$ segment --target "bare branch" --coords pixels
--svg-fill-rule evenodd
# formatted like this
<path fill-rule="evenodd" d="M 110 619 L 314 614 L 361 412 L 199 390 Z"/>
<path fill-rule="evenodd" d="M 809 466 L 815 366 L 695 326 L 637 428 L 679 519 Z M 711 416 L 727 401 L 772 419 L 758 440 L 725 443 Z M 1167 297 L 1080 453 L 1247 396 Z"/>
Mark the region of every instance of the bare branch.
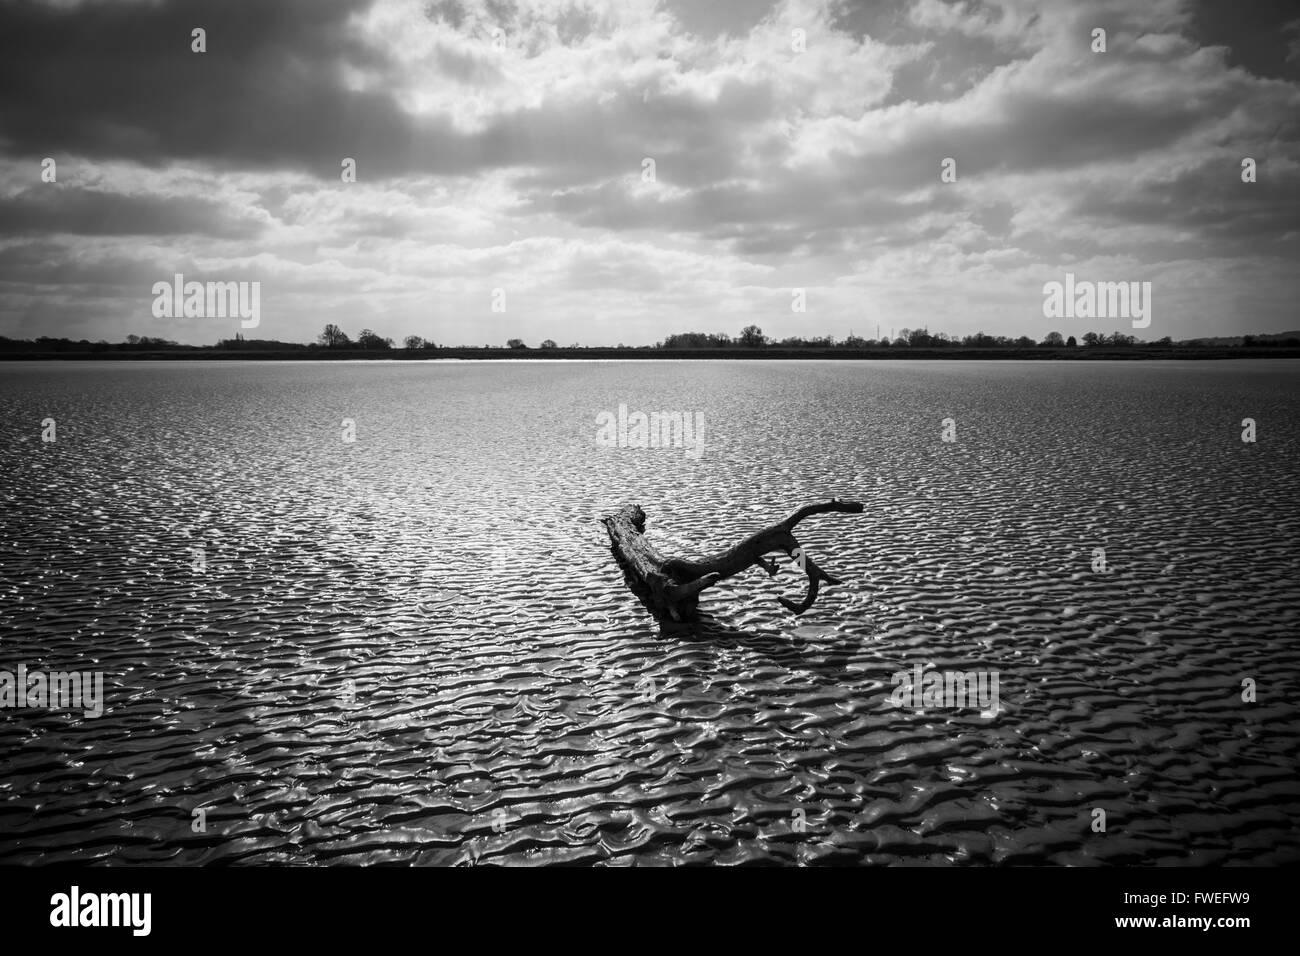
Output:
<path fill-rule="evenodd" d="M 646 516 L 639 506 L 627 505 L 602 519 L 610 536 L 613 550 L 633 578 L 649 588 L 654 603 L 676 620 L 694 616 L 700 592 L 721 580 L 757 565 L 773 577 L 778 571 L 776 562 L 764 556 L 779 551 L 794 557 L 797 549 L 808 581 L 808 589 L 801 603 L 778 597 L 781 604 L 797 616 L 813 605 L 822 582 L 833 585 L 841 583 L 805 555 L 791 530 L 801 521 L 813 515 L 828 513 L 862 513 L 863 505 L 857 502 L 832 501 L 804 506 L 787 519 L 750 536 L 731 548 L 702 559 L 666 558 L 644 538 Z"/>

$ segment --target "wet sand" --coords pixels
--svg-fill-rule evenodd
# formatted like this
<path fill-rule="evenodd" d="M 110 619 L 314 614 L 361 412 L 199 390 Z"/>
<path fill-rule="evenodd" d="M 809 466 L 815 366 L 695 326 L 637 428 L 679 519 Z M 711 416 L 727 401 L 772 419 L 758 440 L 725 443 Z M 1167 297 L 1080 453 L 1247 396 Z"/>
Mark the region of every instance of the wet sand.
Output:
<path fill-rule="evenodd" d="M 0 710 L 0 863 L 606 863 L 1263 864 L 1300 861 L 1299 709 L 1300 361 L 1199 363 L 357 363 L 12 363 L 0 380 L 0 667 L 102 670 L 107 698 L 103 717 L 28 708 Z M 696 631 L 666 636 L 625 585 L 597 518 L 626 501 L 640 502 L 665 550 L 716 550 L 810 502 L 834 496 L 865 502 L 864 515 L 810 518 L 797 532 L 811 556 L 842 580 L 796 621 L 774 599 L 803 593 L 794 568 L 771 580 L 756 569 L 707 591 Z M 916 664 L 1000 673 L 999 712 L 891 707 L 891 676 Z M 704 453 L 597 445 L 596 416 L 619 407 L 703 413 Z M 1258 421 L 1258 441 L 1241 442 L 1241 418 Z M 40 441 L 44 418 L 57 420 L 57 442 Z M 956 422 L 957 442 L 940 441 L 942 419 Z M 1257 682 L 1257 702 L 1242 701 L 1243 678 Z M 1093 571 L 1095 548 L 1106 549 L 1107 572 Z M 356 442 L 341 440 L 342 420 L 355 422 Z"/>

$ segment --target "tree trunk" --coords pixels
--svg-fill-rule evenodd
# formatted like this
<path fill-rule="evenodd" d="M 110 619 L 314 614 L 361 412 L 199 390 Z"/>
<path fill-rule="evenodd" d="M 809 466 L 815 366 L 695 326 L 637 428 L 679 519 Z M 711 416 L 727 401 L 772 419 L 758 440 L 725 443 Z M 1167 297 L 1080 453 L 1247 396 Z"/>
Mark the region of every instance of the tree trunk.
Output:
<path fill-rule="evenodd" d="M 638 505 L 625 505 L 616 512 L 601 519 L 609 534 L 614 553 L 633 580 L 648 590 L 651 607 L 676 621 L 690 620 L 695 616 L 701 591 L 756 564 L 772 576 L 779 571 L 776 562 L 764 555 L 781 550 L 796 560 L 808 578 L 808 589 L 802 601 L 796 603 L 784 597 L 777 598 L 781 604 L 798 616 L 811 607 L 817 596 L 821 582 L 836 584 L 841 583 L 816 565 L 803 551 L 793 533 L 794 526 L 806 517 L 829 512 L 862 513 L 862 503 L 832 501 L 806 506 L 787 519 L 754 534 L 726 550 L 699 560 L 666 557 L 644 537 L 646 515 Z"/>

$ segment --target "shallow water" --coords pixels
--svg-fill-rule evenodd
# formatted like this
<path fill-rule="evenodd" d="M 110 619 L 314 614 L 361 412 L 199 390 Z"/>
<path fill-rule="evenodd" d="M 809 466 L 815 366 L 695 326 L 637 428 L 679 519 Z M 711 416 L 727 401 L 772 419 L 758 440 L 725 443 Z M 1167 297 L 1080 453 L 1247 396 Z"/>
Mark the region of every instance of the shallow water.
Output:
<path fill-rule="evenodd" d="M 620 363 L 4 363 L 0 373 L 0 668 L 102 670 L 107 703 L 103 716 L 35 708 L 0 710 L 0 862 L 347 863 L 1273 863 L 1300 860 L 1300 638 L 1300 363 L 660 362 Z M 755 569 L 705 592 L 706 619 L 691 633 L 666 635 L 626 586 L 597 519 L 627 500 L 641 503 L 664 550 L 707 552 L 831 495 L 865 502 L 865 514 L 815 516 L 796 530 L 809 555 L 842 580 L 796 620 L 774 598 L 802 595 L 801 575 L 789 565 L 774 580 Z M 919 664 L 999 673 L 998 710 L 892 707 L 893 674 Z M 598 446 L 596 415 L 628 409 L 703 414 L 703 450 Z M 1244 417 L 1257 420 L 1258 442 L 1240 441 Z M 943 418 L 955 420 L 957 442 L 940 441 Z M 41 441 L 44 418 L 56 419 L 57 441 Z M 1243 678 L 1256 681 L 1258 701 L 1243 702 Z"/>

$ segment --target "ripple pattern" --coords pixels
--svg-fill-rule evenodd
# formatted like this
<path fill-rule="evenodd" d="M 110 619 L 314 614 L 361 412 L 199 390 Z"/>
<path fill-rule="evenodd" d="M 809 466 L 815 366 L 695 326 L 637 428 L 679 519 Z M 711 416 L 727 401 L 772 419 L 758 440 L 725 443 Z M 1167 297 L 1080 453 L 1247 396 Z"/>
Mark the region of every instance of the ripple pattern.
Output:
<path fill-rule="evenodd" d="M 1261 361 L 1186 363 L 801 362 L 527 363 L 7 363 L 0 387 L 0 667 L 103 672 L 106 712 L 0 709 L 0 863 L 96 862 L 110 864 L 1267 864 L 1300 862 L 1300 649 L 1296 632 L 1300 579 L 1300 363 Z M 774 599 L 803 592 L 796 568 L 770 579 L 756 569 L 706 592 L 698 627 L 664 633 L 625 585 L 597 518 L 627 500 L 641 503 L 664 550 L 698 553 L 728 544 L 806 503 L 833 496 L 865 501 L 864 515 L 813 517 L 797 530 L 805 549 L 843 582 L 795 620 Z M 999 710 L 892 707 L 893 675 L 916 666 L 999 672 Z M 627 407 L 703 413 L 704 451 L 599 447 L 596 415 Z M 1257 419 L 1258 442 L 1241 442 L 1241 418 Z M 957 442 L 940 441 L 942 419 L 955 419 Z M 41 442 L 44 418 L 57 420 L 57 442 Z"/>

